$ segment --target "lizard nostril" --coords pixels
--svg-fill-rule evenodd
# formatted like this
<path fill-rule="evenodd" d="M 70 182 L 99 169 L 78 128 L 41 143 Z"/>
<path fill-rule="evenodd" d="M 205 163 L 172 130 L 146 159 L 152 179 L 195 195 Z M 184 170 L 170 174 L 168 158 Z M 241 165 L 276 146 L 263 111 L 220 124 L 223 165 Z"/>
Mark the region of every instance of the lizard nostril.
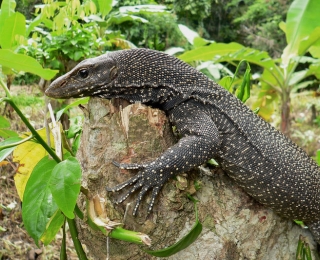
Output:
<path fill-rule="evenodd" d="M 66 85 L 67 81 L 63 81 L 60 85 L 60 87 L 64 87 L 62 86 Z"/>

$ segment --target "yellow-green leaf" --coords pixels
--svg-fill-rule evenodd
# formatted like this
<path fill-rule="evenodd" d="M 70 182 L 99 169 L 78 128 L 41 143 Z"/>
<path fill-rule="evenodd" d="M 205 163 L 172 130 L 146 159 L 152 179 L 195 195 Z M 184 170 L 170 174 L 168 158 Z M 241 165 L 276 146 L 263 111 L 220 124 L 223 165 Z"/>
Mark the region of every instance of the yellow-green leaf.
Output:
<path fill-rule="evenodd" d="M 17 171 L 14 177 L 15 183 L 20 199 L 22 200 L 26 184 L 29 178 L 31 173 L 36 165 L 42 158 L 48 154 L 42 146 L 37 142 L 32 140 L 24 143 L 20 145 L 14 150 L 13 155 L 13 161 L 19 163 Z M 46 131 L 43 127 L 43 129 L 37 131 L 42 138 L 46 141 Z M 54 144 L 53 136 L 50 134 L 50 140 L 51 144 Z M 22 136 L 24 138 L 30 135 L 30 133 L 26 133 L 26 134 Z"/>
<path fill-rule="evenodd" d="M 63 224 L 65 220 L 65 216 L 62 214 L 61 210 L 57 210 L 53 216 L 51 218 L 48 224 L 47 224 L 45 232 L 42 234 L 41 239 L 45 246 L 51 243 L 51 242 L 55 237 L 55 236 L 60 229 Z"/>

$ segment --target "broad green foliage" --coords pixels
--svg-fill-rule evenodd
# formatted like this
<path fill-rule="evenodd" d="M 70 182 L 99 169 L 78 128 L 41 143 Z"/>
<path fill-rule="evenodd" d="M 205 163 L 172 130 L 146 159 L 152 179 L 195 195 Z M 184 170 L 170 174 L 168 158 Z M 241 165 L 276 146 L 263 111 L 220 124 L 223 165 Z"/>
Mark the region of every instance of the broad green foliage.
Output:
<path fill-rule="evenodd" d="M 0 49 L 0 65 L 19 71 L 23 71 L 33 73 L 38 75 L 44 78 L 49 80 L 55 76 L 57 72 L 56 70 L 44 69 L 42 67 L 35 59 L 29 56 L 23 54 L 19 54 L 12 51 L 8 49 Z"/>
<path fill-rule="evenodd" d="M 316 0 L 295 0 L 288 11 L 286 25 L 282 24 L 281 27 L 285 30 L 288 42 L 287 46 L 283 52 L 282 59 L 272 59 L 267 52 L 262 52 L 256 49 L 248 48 L 236 43 L 225 44 L 223 43 L 213 43 L 208 46 L 203 46 L 187 52 L 178 57 L 187 62 L 202 60 L 201 61 L 227 62 L 233 64 L 245 60 L 251 63 L 259 66 L 264 69 L 259 78 L 261 87 L 261 93 L 260 98 L 254 106 L 260 107 L 260 114 L 267 119 L 270 117 L 274 105 L 273 101 L 277 100 L 278 95 L 281 99 L 282 105 L 282 119 L 281 130 L 286 133 L 289 129 L 290 93 L 307 86 L 314 81 L 303 82 L 307 77 L 312 76 L 320 78 L 320 64 L 319 60 L 305 57 L 306 53 L 314 46 L 314 53 L 317 53 L 317 47 L 320 43 L 320 19 L 313 19 L 319 15 L 320 5 L 320 1 Z M 299 64 L 306 62 L 310 63 L 309 68 L 301 70 L 297 70 Z M 289 26 L 296 29 L 287 31 Z"/>
<path fill-rule="evenodd" d="M 15 14 L 15 10 L 16 4 L 15 0 L 6 0 L 8 1 L 3 0 L 1 5 L 0 24 L 0 31 L 2 32 L 6 30 L 5 27 L 6 27 L 7 19 L 11 16 Z M 6 37 L 7 39 L 6 34 L 1 33 L 0 36 L 0 44 Z M 11 42 L 11 37 L 10 40 Z"/>
<path fill-rule="evenodd" d="M 1 39 L 0 44 L 3 49 L 9 49 L 16 45 L 16 42 L 21 42 L 18 40 L 22 39 L 23 42 L 26 31 L 25 18 L 21 13 L 15 12 L 6 19 L 3 27 L 2 28 L 2 35 L 5 36 L 0 38 Z"/>
<path fill-rule="evenodd" d="M 22 214 L 25 227 L 29 234 L 34 240 L 37 245 L 41 237 L 46 244 L 50 243 L 60 228 L 64 221 L 64 217 L 61 213 L 61 210 L 66 217 L 74 218 L 73 212 L 80 189 L 80 184 L 81 170 L 78 162 L 75 158 L 70 157 L 66 160 L 59 163 L 45 155 L 34 167 L 26 186 L 23 198 L 24 204 L 23 202 Z"/>
<path fill-rule="evenodd" d="M 282 49 L 286 46 L 285 38 L 283 32 L 278 28 L 278 24 L 284 20 L 288 9 L 292 0 L 281 1 L 277 0 L 245 0 L 243 1 L 233 0 L 228 2 L 227 6 L 236 17 L 233 22 L 233 24 L 237 29 L 235 33 L 239 36 L 238 41 L 247 46 L 253 48 L 268 52 L 271 57 L 279 57 Z"/>
<path fill-rule="evenodd" d="M 34 240 L 37 245 L 38 245 L 40 237 L 42 236 L 50 219 L 53 215 L 58 209 L 57 205 L 53 198 L 52 193 L 51 193 L 48 180 L 51 178 L 51 173 L 53 169 L 57 164 L 54 160 L 50 159 L 47 156 L 42 158 L 39 162 L 34 168 L 32 173 L 27 183 L 26 190 L 24 194 L 23 201 L 22 216 L 25 227 L 29 234 Z"/>
<path fill-rule="evenodd" d="M 73 213 L 80 190 L 81 169 L 78 161 L 73 157 L 69 157 L 69 158 L 61 162 L 54 167 L 51 174 L 49 184 L 50 189 L 55 202 L 56 202 L 60 209 L 67 218 L 73 219 L 74 215 Z"/>
<path fill-rule="evenodd" d="M 172 46 L 181 46 L 186 44 L 186 42 L 181 35 L 177 25 L 177 18 L 170 10 L 170 6 L 158 5 L 153 0 L 131 0 L 129 1 L 118 1 L 114 8 L 112 15 L 114 17 L 118 17 L 122 13 L 126 13 L 131 16 L 136 16 L 145 20 L 139 22 L 135 20 L 126 20 L 121 24 L 115 24 L 110 27 L 112 30 L 116 30 L 122 33 L 125 38 L 139 47 L 154 49 L 162 51 Z"/>
<path fill-rule="evenodd" d="M 79 61 L 86 58 L 100 55 L 108 50 L 134 48 L 134 44 L 127 40 L 117 27 L 124 23 L 145 24 L 148 20 L 140 16 L 143 14 L 158 14 L 163 7 L 159 5 L 140 6 L 136 8 L 130 7 L 114 9 L 112 7 L 113 0 L 88 0 L 81 2 L 77 0 L 71 0 L 66 2 L 48 1 L 45 5 L 36 5 L 36 18 L 28 24 L 28 32 L 32 37 L 29 42 L 29 46 L 20 47 L 20 51 L 37 58 L 51 67 L 60 69 L 60 73 L 66 73 L 73 65 L 69 61 Z"/>
<path fill-rule="evenodd" d="M 15 0 L 4 0 L 1 5 L 0 20 L 0 29 L 1 33 L 0 38 L 0 66 L 2 66 L 2 73 L 10 75 L 10 74 L 14 74 L 14 70 L 17 71 L 21 71 L 30 72 L 40 76 L 46 79 L 52 79 L 57 72 L 57 71 L 50 70 L 42 68 L 38 61 L 26 55 L 20 54 L 17 53 L 17 50 L 20 45 L 27 42 L 26 27 L 26 21 L 24 16 L 20 13 L 14 11 L 15 7 Z"/>
<path fill-rule="evenodd" d="M 282 57 L 282 62 L 285 66 L 289 65 L 291 57 L 294 57 L 304 55 L 311 45 L 315 44 L 320 38 L 320 23 L 319 19 L 320 1 L 314 0 L 305 1 L 299 0 L 295 0 L 292 4 L 289 9 L 287 15 L 285 30 L 286 37 L 288 46 L 284 50 Z"/>

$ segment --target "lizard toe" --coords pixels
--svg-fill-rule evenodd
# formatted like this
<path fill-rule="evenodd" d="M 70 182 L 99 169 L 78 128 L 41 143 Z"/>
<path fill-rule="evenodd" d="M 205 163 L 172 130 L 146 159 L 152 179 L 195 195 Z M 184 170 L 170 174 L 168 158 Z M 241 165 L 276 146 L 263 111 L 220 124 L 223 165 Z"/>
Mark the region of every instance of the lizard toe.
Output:
<path fill-rule="evenodd" d="M 116 205 L 117 204 L 121 203 L 128 198 L 128 196 L 132 194 L 137 190 L 143 186 L 143 180 L 141 180 L 137 183 L 127 192 L 119 199 L 116 201 Z"/>
<path fill-rule="evenodd" d="M 145 194 L 149 189 L 148 187 L 143 187 L 145 188 L 141 188 L 143 189 L 139 192 L 138 197 L 136 201 L 136 204 L 133 210 L 133 216 L 137 216 L 136 215 L 138 211 L 138 209 Z"/>
<path fill-rule="evenodd" d="M 155 187 L 154 187 L 152 192 L 151 199 L 151 200 L 148 207 L 147 214 L 148 216 L 151 213 L 155 202 L 155 200 L 158 195 L 161 188 L 162 187 L 157 186 Z"/>
<path fill-rule="evenodd" d="M 129 164 L 121 163 L 114 161 L 111 162 L 117 167 L 121 169 L 132 170 L 140 170 L 146 167 L 146 165 L 144 164 L 142 164 L 133 163 Z"/>
<path fill-rule="evenodd" d="M 140 178 L 141 177 L 140 174 L 137 174 L 137 175 L 124 182 L 113 187 L 106 187 L 106 190 L 110 192 L 117 192 L 123 189 L 128 186 L 132 185 L 137 182 Z"/>

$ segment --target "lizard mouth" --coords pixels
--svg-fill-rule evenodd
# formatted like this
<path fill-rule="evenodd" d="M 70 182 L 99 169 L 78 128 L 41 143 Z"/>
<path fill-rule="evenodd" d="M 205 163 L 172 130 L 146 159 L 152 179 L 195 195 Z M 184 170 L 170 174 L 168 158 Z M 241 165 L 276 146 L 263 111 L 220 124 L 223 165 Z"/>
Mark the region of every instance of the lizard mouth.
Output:
<path fill-rule="evenodd" d="M 88 87 L 82 88 L 78 86 L 77 82 L 73 82 L 75 83 L 71 85 L 65 80 L 61 80 L 60 78 L 55 79 L 46 90 L 45 93 L 48 97 L 55 98 L 65 99 L 70 98 L 77 98 L 91 95 L 91 89 L 94 87 Z"/>

